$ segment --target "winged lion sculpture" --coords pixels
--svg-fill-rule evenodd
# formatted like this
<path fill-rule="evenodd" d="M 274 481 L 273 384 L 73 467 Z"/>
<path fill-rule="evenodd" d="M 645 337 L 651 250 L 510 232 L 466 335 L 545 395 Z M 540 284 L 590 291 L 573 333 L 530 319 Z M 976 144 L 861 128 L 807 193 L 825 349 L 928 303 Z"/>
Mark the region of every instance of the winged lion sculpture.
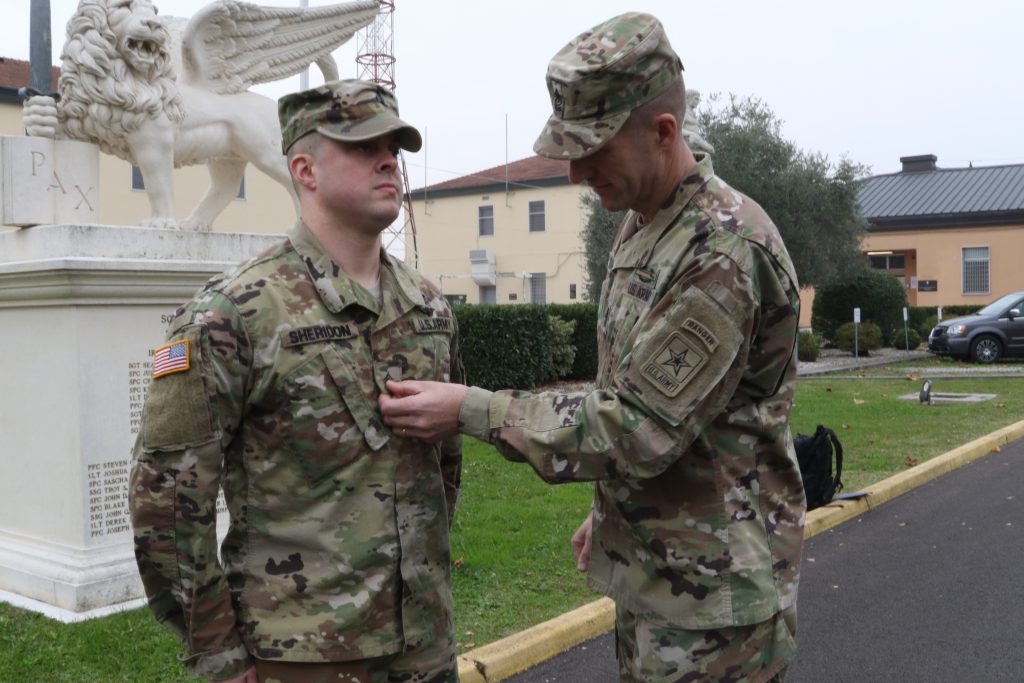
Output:
<path fill-rule="evenodd" d="M 103 150 L 140 167 L 152 210 L 144 225 L 208 231 L 216 217 L 237 194 L 247 163 L 251 163 L 285 187 L 297 209 L 297 200 L 281 148 L 281 136 L 275 100 L 248 90 L 251 86 L 299 74 L 315 61 L 327 81 L 339 78 L 331 53 L 371 22 L 380 10 L 377 0 L 365 0 L 313 8 L 266 7 L 234 0 L 216 0 L 188 19 L 160 16 L 151 0 L 82 0 L 67 25 L 58 98 L 38 95 L 25 101 L 23 120 L 28 134 L 76 139 L 95 143 Z M 206 163 L 212 186 L 190 215 L 179 223 L 174 212 L 173 167 Z"/>

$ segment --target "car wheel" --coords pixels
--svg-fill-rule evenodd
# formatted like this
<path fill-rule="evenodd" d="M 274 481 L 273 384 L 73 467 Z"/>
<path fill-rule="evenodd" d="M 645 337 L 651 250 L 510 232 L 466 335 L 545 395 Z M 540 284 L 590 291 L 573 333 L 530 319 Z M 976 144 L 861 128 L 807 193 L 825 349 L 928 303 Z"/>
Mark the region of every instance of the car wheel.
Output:
<path fill-rule="evenodd" d="M 976 362 L 986 364 L 996 363 L 1002 355 L 1002 349 L 999 340 L 991 336 L 982 336 L 974 340 L 971 346 L 971 358 Z"/>

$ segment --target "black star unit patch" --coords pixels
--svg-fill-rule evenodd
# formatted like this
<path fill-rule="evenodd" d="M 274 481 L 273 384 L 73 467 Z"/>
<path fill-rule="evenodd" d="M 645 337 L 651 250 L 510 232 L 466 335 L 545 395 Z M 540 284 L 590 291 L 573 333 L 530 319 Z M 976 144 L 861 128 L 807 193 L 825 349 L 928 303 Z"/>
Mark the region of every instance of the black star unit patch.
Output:
<path fill-rule="evenodd" d="M 676 397 L 693 377 L 697 375 L 707 362 L 707 357 L 694 345 L 677 332 L 671 335 L 656 353 L 652 354 L 642 368 L 642 375 L 660 391 L 670 397 Z"/>

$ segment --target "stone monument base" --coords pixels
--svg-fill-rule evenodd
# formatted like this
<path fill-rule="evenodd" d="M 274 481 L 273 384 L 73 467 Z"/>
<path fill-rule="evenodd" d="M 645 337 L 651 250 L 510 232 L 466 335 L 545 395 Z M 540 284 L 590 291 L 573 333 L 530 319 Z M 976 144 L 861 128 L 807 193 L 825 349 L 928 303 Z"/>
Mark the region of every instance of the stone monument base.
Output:
<path fill-rule="evenodd" d="M 4 352 L 0 357 L 0 462 L 5 470 L 0 480 L 0 592 L 22 596 L 27 607 L 41 602 L 69 620 L 143 597 L 134 559 L 126 496 L 130 458 L 149 381 L 151 350 L 162 343 L 169 318 L 209 277 L 279 242 L 282 237 L 220 233 L 193 233 L 134 227 L 56 225 L 0 233 L 0 328 L 4 335 Z"/>

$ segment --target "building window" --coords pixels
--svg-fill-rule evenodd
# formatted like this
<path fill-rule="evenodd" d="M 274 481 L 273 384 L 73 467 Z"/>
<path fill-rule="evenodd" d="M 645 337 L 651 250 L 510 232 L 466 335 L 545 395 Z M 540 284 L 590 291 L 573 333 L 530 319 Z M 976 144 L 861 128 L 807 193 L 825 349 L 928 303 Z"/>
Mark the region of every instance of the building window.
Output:
<path fill-rule="evenodd" d="M 569 285 L 569 298 L 574 301 L 577 297 L 577 285 L 574 283 Z"/>
<path fill-rule="evenodd" d="M 494 234 L 494 210 L 492 205 L 487 205 L 478 207 L 478 224 L 480 236 L 489 236 Z"/>
<path fill-rule="evenodd" d="M 546 304 L 546 273 L 541 272 L 539 273 L 531 273 L 530 278 L 530 285 L 531 303 L 536 304 Z"/>
<path fill-rule="evenodd" d="M 509 301 L 517 301 L 518 297 L 517 293 L 509 293 L 508 297 Z"/>
<path fill-rule="evenodd" d="M 497 300 L 496 295 L 496 286 L 480 286 L 479 288 L 480 304 L 496 304 Z"/>
<path fill-rule="evenodd" d="M 890 271 L 905 271 L 905 254 L 869 254 L 869 262 L 871 267 L 875 269 Z"/>
<path fill-rule="evenodd" d="M 134 191 L 144 191 L 145 187 L 144 180 L 140 168 L 135 165 L 131 165 L 131 189 Z"/>
<path fill-rule="evenodd" d="M 529 201 L 529 232 L 541 232 L 545 231 L 545 200 Z"/>
<path fill-rule="evenodd" d="M 131 167 L 131 189 L 134 191 L 145 191 L 145 182 L 140 168 L 133 164 Z M 246 179 L 244 174 L 240 183 L 238 192 L 235 199 L 240 200 L 246 200 Z"/>
<path fill-rule="evenodd" d="M 962 290 L 964 295 L 979 294 L 989 294 L 989 280 L 990 272 L 989 247 L 964 247 L 962 251 Z"/>

